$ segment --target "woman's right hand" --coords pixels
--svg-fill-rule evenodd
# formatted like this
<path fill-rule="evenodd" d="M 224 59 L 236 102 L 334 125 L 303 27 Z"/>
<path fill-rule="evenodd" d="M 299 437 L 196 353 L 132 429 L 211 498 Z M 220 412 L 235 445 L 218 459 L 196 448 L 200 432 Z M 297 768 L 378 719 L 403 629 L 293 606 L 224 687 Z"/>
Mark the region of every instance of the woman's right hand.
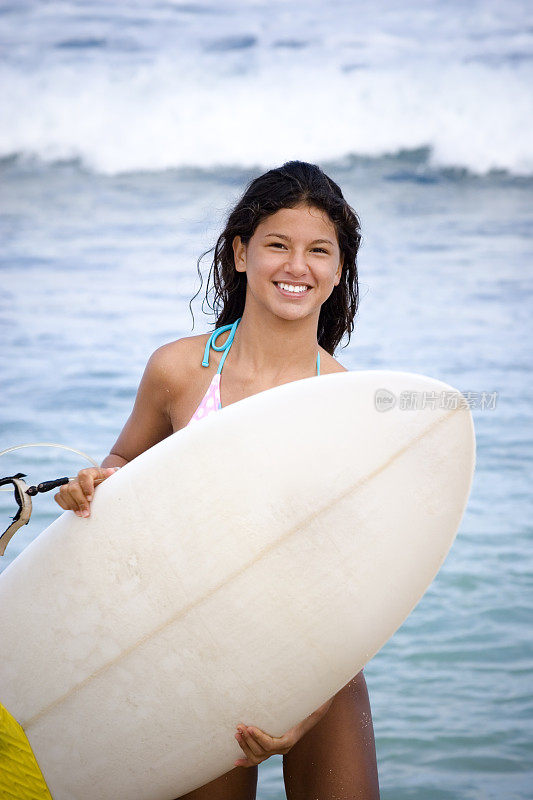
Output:
<path fill-rule="evenodd" d="M 55 501 L 65 510 L 72 510 L 80 517 L 90 517 L 90 502 L 92 501 L 94 493 L 94 487 L 101 483 L 116 471 L 119 467 L 109 467 L 107 468 L 97 467 L 83 469 L 79 471 L 77 477 L 60 487 L 60 491 L 54 496 Z"/>

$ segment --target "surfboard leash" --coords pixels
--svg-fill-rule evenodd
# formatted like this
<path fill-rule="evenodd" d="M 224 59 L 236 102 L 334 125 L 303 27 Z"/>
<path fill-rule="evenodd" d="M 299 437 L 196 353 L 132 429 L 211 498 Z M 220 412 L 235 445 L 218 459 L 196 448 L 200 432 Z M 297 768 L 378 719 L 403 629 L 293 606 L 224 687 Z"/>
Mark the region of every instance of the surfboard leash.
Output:
<path fill-rule="evenodd" d="M 24 480 L 27 475 L 19 472 L 17 474 L 0 478 L 0 487 L 13 484 L 14 498 L 18 506 L 16 513 L 12 518 L 12 522 L 0 536 L 0 556 L 4 555 L 9 542 L 18 529 L 30 521 L 32 510 L 32 497 L 52 490 L 70 482 L 73 478 L 65 477 L 44 481 L 36 485 L 28 486 Z M 29 447 L 54 447 L 68 450 L 82 456 L 95 466 L 99 466 L 96 461 L 82 451 L 60 444 L 39 442 L 12 446 L 0 452 L 0 456 L 14 450 Z M 7 488 L 0 488 L 1 491 L 12 491 Z"/>

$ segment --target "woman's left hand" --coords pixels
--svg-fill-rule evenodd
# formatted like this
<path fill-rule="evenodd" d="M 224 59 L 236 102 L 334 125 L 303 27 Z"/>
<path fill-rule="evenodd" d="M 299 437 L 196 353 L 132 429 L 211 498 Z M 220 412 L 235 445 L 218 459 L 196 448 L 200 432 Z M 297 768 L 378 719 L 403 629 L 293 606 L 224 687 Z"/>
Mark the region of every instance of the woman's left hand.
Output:
<path fill-rule="evenodd" d="M 235 762 L 235 766 L 251 767 L 259 764 L 275 754 L 286 754 L 299 739 L 298 732 L 300 726 L 296 725 L 281 737 L 273 737 L 255 727 L 241 724 L 237 726 L 238 733 L 234 735 L 246 757 Z"/>

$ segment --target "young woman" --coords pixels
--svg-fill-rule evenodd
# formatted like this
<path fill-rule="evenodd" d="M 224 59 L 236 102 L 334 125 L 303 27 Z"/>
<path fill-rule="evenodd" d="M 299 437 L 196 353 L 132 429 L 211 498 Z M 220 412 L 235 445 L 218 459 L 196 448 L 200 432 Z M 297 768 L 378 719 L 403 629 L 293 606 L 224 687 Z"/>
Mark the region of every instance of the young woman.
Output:
<path fill-rule="evenodd" d="M 84 469 L 54 497 L 61 507 L 87 517 L 95 487 L 114 471 L 177 430 L 246 397 L 279 385 L 315 375 L 346 371 L 332 355 L 344 334 L 351 335 L 358 304 L 357 256 L 360 240 L 360 222 L 339 188 L 319 167 L 294 160 L 253 180 L 227 219 L 227 225 L 216 243 L 212 267 L 217 323 L 213 333 L 180 339 L 157 348 L 148 361 L 130 417 L 100 469 Z M 235 736 L 243 752 L 234 769 L 206 785 L 183 796 L 180 800 L 253 800 L 256 794 L 257 765 L 274 754 L 283 754 L 283 772 L 288 800 L 377 800 L 379 793 L 373 726 L 366 684 L 362 670 L 342 690 L 307 718 L 277 739 L 251 725 L 239 723 Z"/>

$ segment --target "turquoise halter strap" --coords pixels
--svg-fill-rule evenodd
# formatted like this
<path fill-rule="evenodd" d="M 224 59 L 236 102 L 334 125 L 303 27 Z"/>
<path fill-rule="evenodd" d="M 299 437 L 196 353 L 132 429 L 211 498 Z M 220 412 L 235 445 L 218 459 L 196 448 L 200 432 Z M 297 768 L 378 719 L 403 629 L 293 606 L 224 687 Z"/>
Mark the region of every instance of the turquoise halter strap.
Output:
<path fill-rule="evenodd" d="M 220 373 L 225 359 L 228 353 L 235 334 L 236 329 L 241 319 L 240 317 L 232 324 L 226 325 L 214 330 L 207 341 L 202 362 L 202 366 L 207 367 L 209 364 L 209 357 L 210 347 L 217 351 L 225 351 L 221 359 L 217 370 L 217 374 Z M 216 346 L 215 341 L 219 335 L 226 330 L 231 330 L 231 331 L 226 341 L 222 346 Z"/>
<path fill-rule="evenodd" d="M 207 367 L 209 364 L 209 354 L 211 346 L 215 351 L 225 351 L 218 366 L 217 375 L 221 372 L 223 365 L 228 353 L 239 323 L 242 318 L 240 317 L 232 324 L 226 325 L 214 330 L 207 341 L 204 352 L 204 357 L 202 361 L 202 366 Z M 226 330 L 231 330 L 226 342 L 220 346 L 215 345 L 215 341 L 219 335 Z M 320 351 L 317 354 L 317 376 L 320 376 Z"/>

